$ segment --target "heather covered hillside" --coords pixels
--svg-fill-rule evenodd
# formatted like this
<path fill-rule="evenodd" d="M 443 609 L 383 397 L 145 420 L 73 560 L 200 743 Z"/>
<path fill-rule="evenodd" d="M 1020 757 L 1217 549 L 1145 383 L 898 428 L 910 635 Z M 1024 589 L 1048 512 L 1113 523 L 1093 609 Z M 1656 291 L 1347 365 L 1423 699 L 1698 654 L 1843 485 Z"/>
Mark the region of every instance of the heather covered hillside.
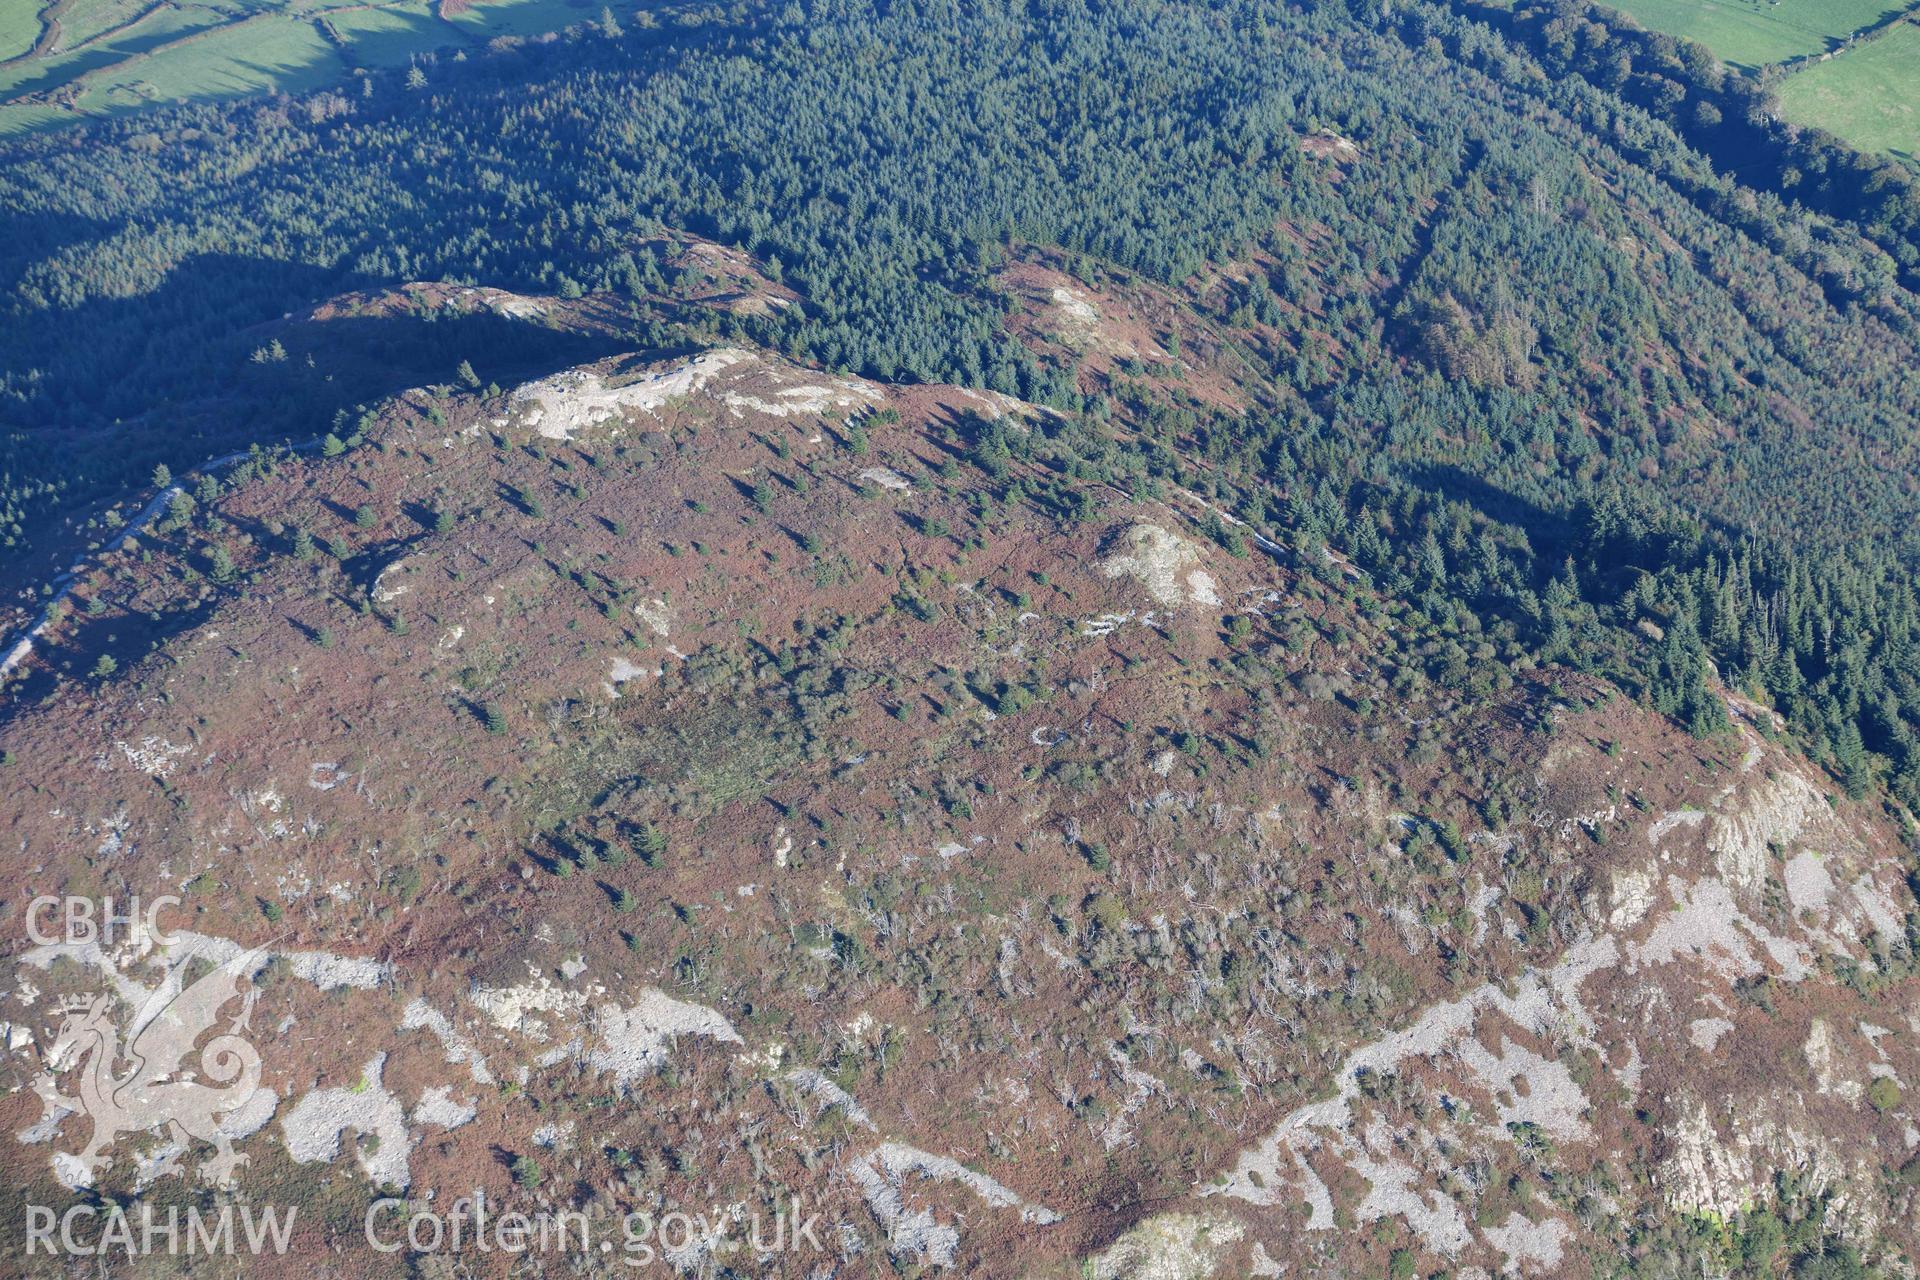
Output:
<path fill-rule="evenodd" d="M 1736 108 L 1750 78 L 1585 7 L 1122 2 L 1104 5 L 647 6 L 283 96 L 165 107 L 1 143 L 0 837 L 9 853 L 4 1122 L 20 1169 L 0 1204 L 10 1274 L 94 1275 L 101 1257 L 31 1247 L 50 1210 L 296 1211 L 284 1249 L 118 1258 L 141 1274 L 888 1276 L 1910 1276 L 1916 1247 L 1915 819 L 1920 777 L 1915 201 L 1908 173 Z M 383 1245 L 464 1205 L 579 1222 L 587 1242 L 518 1253 Z M 169 933 L 41 936 L 35 904 L 165 896 Z"/>
<path fill-rule="evenodd" d="M 411 381 L 443 378 L 461 360 L 505 381 L 607 350 L 527 350 L 512 324 L 369 325 L 357 351 L 275 349 L 272 326 L 346 287 L 429 279 L 579 298 L 643 348 L 669 339 L 684 268 L 662 258 L 662 227 L 749 253 L 790 304 L 711 317 L 708 340 L 753 339 L 820 367 L 891 380 L 944 379 L 1099 416 L 1132 404 L 1199 457 L 1228 464 L 1376 574 L 1381 553 L 1445 570 L 1408 583 L 1537 630 L 1549 656 L 1630 667 L 1637 683 L 1659 658 L 1631 627 L 1686 616 L 1677 644 L 1788 711 L 1822 756 L 1911 788 L 1916 685 L 1909 654 L 1914 317 L 1905 234 L 1890 205 L 1855 224 L 1738 183 L 1659 119 L 1577 74 L 1546 75 L 1521 42 L 1465 17 L 1418 4 L 1363 23 L 1341 8 L 1285 13 L 1254 5 L 928 12 L 902 7 L 736 16 L 693 10 L 653 26 L 510 47 L 443 67 L 427 88 L 153 115 L 141 123 L 19 144 L 2 176 L 18 233 L 6 246 L 15 286 L 6 342 L 8 525 L 22 587 L 63 570 L 99 498 L 258 440 L 315 439 Z M 1025 245 L 1054 246 L 1068 268 L 1170 291 L 1148 322 L 1176 339 L 1195 310 L 1210 346 L 1092 362 L 1025 340 L 1004 272 Z M 1243 390 L 1226 400 L 1180 385 L 1179 370 L 1219 346 Z M 1547 596 L 1625 627 L 1629 639 L 1582 653 L 1587 626 L 1556 631 Z M 1446 507 L 1437 563 L 1393 508 Z M 1510 532 L 1483 551 L 1453 532 L 1483 516 Z"/>
<path fill-rule="evenodd" d="M 471 1188 L 601 1222 L 709 1201 L 756 1213 L 803 1192 L 833 1229 L 820 1264 L 862 1274 L 952 1265 L 994 1273 L 1232 1274 L 1235 1267 L 1445 1265 L 1546 1274 L 1793 1252 L 1892 1258 L 1905 1241 L 1909 1027 L 1896 1016 L 1912 980 L 1907 854 L 1897 825 L 1797 756 L 1773 712 L 1711 686 L 1728 727 L 1697 738 L 1602 680 L 1534 662 L 1503 632 L 1393 596 L 1295 526 L 1244 524 L 1176 478 L 1101 479 L 1089 463 L 1133 436 L 989 391 L 825 375 L 748 347 L 602 360 L 496 392 L 412 391 L 313 454 L 261 452 L 89 564 L 42 653 L 91 651 L 158 615 L 151 652 L 78 678 L 27 677 L 5 767 L 26 891 L 123 895 L 154 881 L 181 887 L 192 946 L 272 936 L 255 1036 L 275 1105 L 245 1131 L 246 1176 L 306 1210 L 298 1267 L 329 1239 L 359 1249 L 360 1212 L 381 1189 Z M 76 1169 L 59 1109 L 23 1088 L 9 1121 L 49 1144 L 16 1194 L 35 1204 L 69 1186 L 176 1196 L 138 1162 Z M 36 1002 L 113 974 L 140 987 L 174 951 L 53 946 L 22 951 L 9 1023 L 31 1026 Z"/>

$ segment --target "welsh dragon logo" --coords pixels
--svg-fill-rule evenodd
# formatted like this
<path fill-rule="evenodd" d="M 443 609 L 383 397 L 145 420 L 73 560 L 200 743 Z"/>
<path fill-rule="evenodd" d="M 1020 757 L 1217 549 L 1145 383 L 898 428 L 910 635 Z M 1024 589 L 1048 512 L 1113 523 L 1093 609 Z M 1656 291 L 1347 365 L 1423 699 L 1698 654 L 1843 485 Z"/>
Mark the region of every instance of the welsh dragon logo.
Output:
<path fill-rule="evenodd" d="M 198 1167 L 203 1181 L 227 1185 L 249 1157 L 235 1150 L 221 1122 L 251 1101 L 260 1090 L 262 1060 L 244 1036 L 259 991 L 251 979 L 268 954 L 264 947 L 236 954 L 186 986 L 184 980 L 196 953 L 173 962 L 159 987 L 134 1004 L 132 1016 L 120 1027 L 113 1020 L 114 997 L 104 994 L 63 998 L 59 1007 L 64 1019 L 46 1058 L 49 1071 L 35 1088 L 47 1105 L 86 1115 L 93 1127 L 89 1143 L 74 1158 L 89 1183 L 113 1164 L 110 1149 L 122 1135 L 165 1130 L 181 1152 L 192 1150 L 194 1141 L 214 1146 L 216 1152 Z M 237 998 L 243 1003 L 226 1028 L 200 1044 L 201 1038 L 216 1027 L 223 1009 Z M 78 1067 L 75 1096 L 58 1092 L 57 1078 Z M 198 1044 L 197 1074 L 187 1061 Z"/>

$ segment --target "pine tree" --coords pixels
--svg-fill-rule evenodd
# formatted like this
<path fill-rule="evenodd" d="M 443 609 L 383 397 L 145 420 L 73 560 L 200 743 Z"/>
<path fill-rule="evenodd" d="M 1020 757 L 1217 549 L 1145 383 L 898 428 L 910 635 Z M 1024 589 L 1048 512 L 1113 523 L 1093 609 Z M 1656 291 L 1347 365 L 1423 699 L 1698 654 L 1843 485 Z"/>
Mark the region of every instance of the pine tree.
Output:
<path fill-rule="evenodd" d="M 668 843 L 664 833 L 650 822 L 641 827 L 635 838 L 635 846 L 646 865 L 656 866 L 666 851 Z"/>
<path fill-rule="evenodd" d="M 1430 527 L 1419 546 L 1418 555 L 1419 568 L 1424 580 L 1428 585 L 1436 587 L 1443 586 L 1447 575 L 1446 563 L 1443 550 Z"/>
<path fill-rule="evenodd" d="M 1848 719 L 1842 726 L 1834 742 L 1834 757 L 1842 776 L 1843 785 L 1850 798 L 1859 799 L 1865 794 L 1871 782 L 1871 773 L 1868 756 L 1858 722 Z"/>

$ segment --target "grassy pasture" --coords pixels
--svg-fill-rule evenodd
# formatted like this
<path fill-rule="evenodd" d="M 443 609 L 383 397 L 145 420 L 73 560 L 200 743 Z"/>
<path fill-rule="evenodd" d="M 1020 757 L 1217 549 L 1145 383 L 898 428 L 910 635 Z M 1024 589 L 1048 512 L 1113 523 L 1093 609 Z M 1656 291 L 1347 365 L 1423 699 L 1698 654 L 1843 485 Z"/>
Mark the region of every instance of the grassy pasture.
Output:
<path fill-rule="evenodd" d="M 1773 63 L 1828 51 L 1853 32 L 1873 25 L 1907 7 L 1908 0 L 1609 0 L 1610 4 L 1650 29 L 1698 41 L 1727 63 L 1749 70 Z"/>
<path fill-rule="evenodd" d="M 61 32 L 52 48 L 27 57 L 41 34 L 44 12 L 31 0 L 0 0 L 0 60 L 0 95 L 0 136 L 45 130 L 79 119 L 123 114 L 165 102 L 218 100 L 268 92 L 300 93 L 342 81 L 352 68 L 401 66 L 420 53 L 472 47 L 502 35 L 539 35 L 599 16 L 599 0 L 483 0 L 455 16 L 442 17 L 434 0 L 67 0 L 53 11 Z"/>
<path fill-rule="evenodd" d="M 83 110 L 114 112 L 167 101 L 226 98 L 275 90 L 299 92 L 321 86 L 344 69 L 337 55 L 311 22 L 277 14 L 264 14 L 231 23 L 169 49 L 164 55 L 132 59 L 90 78 L 81 102 Z"/>
<path fill-rule="evenodd" d="M 32 0 L 0 0 L 0 60 L 17 58 L 29 52 L 39 37 L 42 25 L 38 15 L 38 5 Z"/>
<path fill-rule="evenodd" d="M 598 19 L 603 7 L 601 0 L 488 0 L 474 5 L 451 17 L 450 21 L 480 43 L 501 36 L 532 36 L 562 29 L 579 22 Z"/>
<path fill-rule="evenodd" d="M 1779 94 L 1784 115 L 1794 122 L 1826 129 L 1862 151 L 1888 152 L 1910 158 L 1920 157 L 1920 25 L 1907 21 L 1878 38 L 1793 74 L 1782 85 Z"/>
<path fill-rule="evenodd" d="M 157 0 L 67 0 L 48 12 L 60 23 L 59 49 L 76 49 L 128 26 L 164 8 Z"/>
<path fill-rule="evenodd" d="M 199 32 L 211 31 L 230 20 L 227 14 L 208 8 L 186 6 L 155 8 L 136 21 L 80 48 L 59 50 L 46 55 L 12 62 L 0 67 L 0 99 L 10 99 L 25 93 L 43 94 L 66 85 L 82 83 L 88 75 L 137 58 Z"/>
<path fill-rule="evenodd" d="M 388 7 L 342 11 L 328 15 L 327 22 L 344 43 L 343 56 L 355 66 L 371 67 L 403 65 L 419 51 L 466 43 L 464 35 L 438 17 L 428 0 L 413 0 Z"/>

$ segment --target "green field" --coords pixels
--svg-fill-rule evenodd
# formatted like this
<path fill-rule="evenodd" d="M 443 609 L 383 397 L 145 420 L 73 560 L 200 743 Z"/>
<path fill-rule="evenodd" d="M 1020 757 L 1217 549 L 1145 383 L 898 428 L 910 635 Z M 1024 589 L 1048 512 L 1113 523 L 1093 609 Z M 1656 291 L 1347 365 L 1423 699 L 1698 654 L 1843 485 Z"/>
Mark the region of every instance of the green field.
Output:
<path fill-rule="evenodd" d="M 11 62 L 0 67 L 0 95 L 10 101 L 24 94 L 46 95 L 64 85 L 81 83 L 87 75 L 126 62 L 195 33 L 214 30 L 228 17 L 211 9 L 167 7 L 155 9 L 141 19 L 81 48 Z"/>
<path fill-rule="evenodd" d="M 0 0 L 0 60 L 13 59 L 29 52 L 38 38 L 41 26 L 33 0 Z"/>
<path fill-rule="evenodd" d="M 113 113 L 154 103 L 201 98 L 224 98 L 276 90 L 297 92 L 318 87 L 344 70 L 333 50 L 311 22 L 281 15 L 261 15 L 208 32 L 159 56 L 136 58 L 89 77 L 78 105 L 89 113 Z"/>
<path fill-rule="evenodd" d="M 448 20 L 475 40 L 482 42 L 501 36 L 531 36 L 545 33 L 576 22 L 598 18 L 604 6 L 601 0 L 492 0 L 475 5 Z"/>
<path fill-rule="evenodd" d="M 61 31 L 60 47 L 67 49 L 77 49 L 131 24 L 156 10 L 150 0 L 68 0 L 64 4 L 42 9 L 42 18 L 57 17 Z"/>
<path fill-rule="evenodd" d="M 1886 152 L 1910 158 L 1920 157 L 1920 27 L 1911 22 L 1901 24 L 1880 37 L 1788 77 L 1779 92 L 1783 113 L 1793 122 L 1829 130 L 1861 151 Z"/>
<path fill-rule="evenodd" d="M 423 53 L 473 47 L 500 35 L 540 35 L 600 15 L 599 0 L 486 0 L 452 18 L 442 18 L 433 0 L 61 0 L 39 7 L 34 0 L 0 0 L 0 135 L 44 130 L 85 118 L 118 115 L 166 102 L 219 100 L 273 91 L 299 93 L 342 81 L 353 69 L 398 66 Z M 57 24 L 57 39 L 34 53 L 48 24 Z"/>
<path fill-rule="evenodd" d="M 391 7 L 347 10 L 328 15 L 327 22 L 344 46 L 344 55 L 356 66 L 404 65 L 418 50 L 465 42 L 458 31 L 438 17 L 428 0 L 412 0 Z"/>
<path fill-rule="evenodd" d="M 1647 28 L 1700 42 L 1725 62 L 1751 71 L 1772 63 L 1828 51 L 1853 32 L 1872 26 L 1906 8 L 1910 0 L 1608 0 L 1609 4 Z"/>

